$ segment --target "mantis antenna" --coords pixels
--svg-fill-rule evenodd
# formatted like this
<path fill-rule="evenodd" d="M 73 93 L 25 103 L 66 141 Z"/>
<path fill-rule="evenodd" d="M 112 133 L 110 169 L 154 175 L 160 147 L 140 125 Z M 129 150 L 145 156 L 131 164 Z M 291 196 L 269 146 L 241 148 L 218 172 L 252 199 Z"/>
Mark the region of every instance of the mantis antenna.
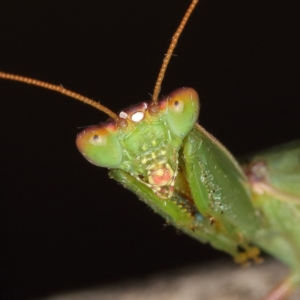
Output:
<path fill-rule="evenodd" d="M 8 73 L 0 72 L 0 78 L 15 81 L 21 82 L 33 85 L 40 87 L 58 92 L 82 102 L 87 104 L 103 112 L 118 122 L 119 117 L 112 111 L 106 107 L 95 101 L 91 99 L 79 94 L 69 90 L 60 85 L 56 85 L 42 81 L 27 77 Z M 166 54 L 156 82 L 152 99 L 154 106 L 157 104 L 162 82 L 169 62 L 173 52 L 177 44 L 179 38 L 191 14 L 199 0 L 193 0 L 189 7 L 184 16 L 172 39 L 172 41 Z"/>
<path fill-rule="evenodd" d="M 190 16 L 199 0 L 193 0 L 185 14 L 180 24 L 172 38 L 172 40 L 164 59 L 155 85 L 153 94 L 152 99 L 154 105 L 156 105 L 158 101 L 158 97 L 161 89 L 163 79 L 165 75 L 166 70 L 172 55 L 181 34 Z"/>
<path fill-rule="evenodd" d="M 18 75 L 8 73 L 0 72 L 0 78 L 16 81 L 34 85 L 40 87 L 58 92 L 70 97 L 87 104 L 94 107 L 99 110 L 105 113 L 112 118 L 116 120 L 118 120 L 118 116 L 113 112 L 106 107 L 95 101 L 91 99 L 74 92 L 67 89 L 59 85 L 56 85 L 52 84 L 42 81 Z"/>

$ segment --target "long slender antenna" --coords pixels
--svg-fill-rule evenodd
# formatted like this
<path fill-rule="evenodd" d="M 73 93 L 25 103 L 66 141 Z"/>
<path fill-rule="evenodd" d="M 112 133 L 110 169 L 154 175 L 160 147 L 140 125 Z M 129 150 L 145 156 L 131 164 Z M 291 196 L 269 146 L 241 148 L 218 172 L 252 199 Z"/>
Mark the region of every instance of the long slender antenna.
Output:
<path fill-rule="evenodd" d="M 172 36 L 172 41 L 169 47 L 162 64 L 156 83 L 154 89 L 152 100 L 155 105 L 158 101 L 158 97 L 160 92 L 163 79 L 168 65 L 174 50 L 176 46 L 180 36 L 190 16 L 199 0 L 192 0 L 192 3 L 191 3 L 182 20 L 173 37 Z"/>
<path fill-rule="evenodd" d="M 118 120 L 118 116 L 113 112 L 106 107 L 95 101 L 72 91 L 68 90 L 61 86 L 52 84 L 38 80 L 27 77 L 12 74 L 8 73 L 0 72 L 0 78 L 16 81 L 34 85 L 40 87 L 58 92 L 87 104 L 105 113 L 109 116 L 117 121 Z"/>

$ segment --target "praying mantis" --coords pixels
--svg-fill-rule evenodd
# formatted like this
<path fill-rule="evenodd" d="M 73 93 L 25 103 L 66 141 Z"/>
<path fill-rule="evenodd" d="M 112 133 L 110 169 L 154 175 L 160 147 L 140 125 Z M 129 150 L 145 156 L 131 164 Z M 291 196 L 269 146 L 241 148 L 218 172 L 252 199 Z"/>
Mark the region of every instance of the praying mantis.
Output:
<path fill-rule="evenodd" d="M 217 124 L 213 125 L 210 125 L 213 127 L 209 128 L 208 128 L 211 133 L 212 131 L 214 134 L 216 136 L 225 143 L 217 133 L 220 129 L 224 130 L 224 127 L 227 127 L 227 126 L 223 125 L 225 124 L 227 125 L 228 123 L 228 129 L 229 128 L 231 132 L 234 130 L 235 130 L 235 132 L 234 134 L 230 133 L 231 137 L 228 137 L 228 141 L 229 140 L 226 144 L 226 146 L 230 149 L 238 154 L 245 153 L 245 152 L 249 152 L 249 148 L 251 150 L 250 153 L 253 150 L 258 150 L 260 148 L 264 148 L 266 146 L 270 146 L 271 144 L 272 143 L 267 144 L 267 142 L 263 142 L 266 143 L 261 146 L 257 146 L 257 148 L 250 148 L 249 144 L 251 147 L 254 142 L 252 141 L 256 139 L 257 139 L 258 131 L 260 136 L 261 135 L 265 137 L 269 135 L 268 133 L 267 133 L 269 129 L 269 133 L 271 128 L 273 133 L 272 132 L 273 137 L 275 135 L 274 132 L 276 132 L 276 139 L 278 139 L 278 136 L 282 130 L 282 125 L 279 127 L 277 127 L 281 129 L 275 130 L 277 129 L 273 127 L 276 126 L 277 126 L 279 122 L 278 121 L 278 116 L 275 122 L 273 124 L 271 120 L 269 120 L 269 113 L 268 116 L 268 122 L 271 122 L 272 125 L 267 126 L 266 118 L 264 118 L 261 124 L 257 123 L 259 122 L 256 117 L 253 117 L 258 115 L 260 110 L 261 110 L 261 98 L 260 101 L 258 103 L 257 107 L 251 112 L 253 113 L 248 113 L 253 116 L 249 120 L 251 121 L 247 121 L 245 122 L 252 125 L 249 127 L 254 127 L 257 129 L 255 130 L 254 131 L 254 136 L 251 137 L 251 135 L 249 136 L 247 136 L 247 141 L 240 141 L 242 139 L 237 137 L 238 135 L 239 137 L 242 136 L 242 133 L 239 134 L 239 129 L 242 131 L 242 129 L 240 128 L 236 128 L 237 127 L 242 127 L 241 122 L 241 121 L 238 122 L 239 126 L 236 126 L 236 122 L 234 123 L 235 125 L 230 125 L 229 120 L 228 122 L 228 117 L 231 112 L 232 114 L 232 110 L 236 111 L 234 112 L 236 113 L 240 113 L 242 108 L 246 110 L 248 110 L 245 107 L 245 102 L 250 102 L 251 99 L 251 106 L 254 96 L 255 95 L 252 95 L 253 97 L 249 97 L 247 101 L 245 99 L 243 102 L 241 99 L 242 94 L 243 96 L 243 90 L 245 89 L 242 89 L 239 83 L 239 80 L 241 80 L 238 76 L 237 78 L 239 79 L 234 79 L 237 81 L 232 80 L 228 80 L 229 87 L 230 85 L 230 84 L 234 86 L 235 87 L 230 90 L 232 91 L 236 91 L 236 89 L 241 88 L 241 90 L 236 93 L 240 96 L 239 101 L 240 103 L 239 103 L 235 105 L 240 105 L 236 107 L 227 113 L 228 115 L 224 120 L 223 118 L 223 123 L 221 120 L 220 122 L 221 114 L 225 112 L 219 108 L 219 111 L 215 111 L 215 115 L 216 114 L 213 118 L 215 122 L 213 122 Z M 197 78 L 190 81 L 193 83 L 187 83 L 188 79 L 186 77 L 191 75 L 187 75 L 185 71 L 183 77 L 186 79 L 183 79 L 187 82 L 181 83 L 180 82 L 181 76 L 177 74 L 178 79 L 178 83 L 172 84 L 172 89 L 175 86 L 189 85 L 194 86 L 193 82 L 196 80 L 199 81 L 203 81 L 205 77 L 211 78 L 208 80 L 208 84 L 209 88 L 208 91 L 212 91 L 216 96 L 220 97 L 221 94 L 224 96 L 221 97 L 226 97 L 223 95 L 224 93 L 224 91 L 222 91 L 226 85 L 223 83 L 219 85 L 213 83 L 212 80 L 213 79 L 219 76 L 213 76 L 216 74 L 213 70 L 215 69 L 209 69 L 208 72 L 204 73 L 201 74 L 203 75 L 199 75 L 199 77 L 195 77 Z M 191 55 L 191 52 L 195 51 L 196 48 L 198 53 L 199 49 L 197 48 L 201 48 L 204 46 L 196 41 L 194 45 L 193 43 L 193 47 L 190 47 L 193 49 L 190 49 L 189 46 L 186 53 L 187 53 L 186 55 L 182 54 L 180 54 L 180 60 L 183 60 L 183 56 L 184 57 Z M 240 148 L 241 149 L 237 148 L 237 150 L 232 150 L 233 149 L 238 146 L 232 147 L 230 145 L 230 141 L 232 141 L 233 140 L 239 140 L 239 142 L 242 143 L 242 142 L 246 143 L 244 147 L 245 147 L 244 149 Z M 225 72 L 225 75 L 219 78 L 223 79 L 227 77 L 230 77 L 231 73 L 231 72 L 235 71 L 234 68 L 230 68 L 228 67 L 232 64 L 226 64 L 226 60 L 225 58 L 225 62 L 224 59 L 221 62 L 225 64 L 225 67 L 227 67 L 227 72 Z M 58 124 L 52 124 L 56 122 L 57 115 L 61 114 L 60 113 L 59 111 L 55 111 L 55 114 L 52 115 L 51 121 L 46 127 L 50 128 L 52 130 L 56 130 L 52 128 Z M 44 104 L 45 102 L 46 101 L 40 99 L 36 102 L 39 104 L 31 104 L 29 103 L 30 101 L 26 101 L 26 105 L 26 106 L 31 105 L 34 107 L 34 105 L 40 105 L 44 107 L 44 112 L 47 112 L 48 110 L 48 105 Z M 293 120 L 293 112 L 294 114 L 297 110 L 297 106 L 295 106 L 295 110 L 294 108 L 290 114 L 289 112 L 289 116 L 287 121 L 285 122 L 290 123 L 292 123 L 294 127 L 295 122 L 299 122 L 298 119 L 298 117 L 294 123 Z M 284 140 L 281 142 L 290 140 L 294 138 L 297 138 L 297 136 L 292 137 L 291 134 L 292 131 L 288 129 L 286 129 L 286 131 L 284 133 Z M 205 65 L 210 65 L 211 67 L 212 63 L 214 66 L 214 60 L 217 57 L 214 57 L 214 59 L 212 57 L 210 61 L 208 58 L 209 63 L 205 61 L 202 61 L 202 64 L 199 65 L 203 67 L 207 66 Z M 42 139 L 49 133 L 49 128 L 48 130 L 47 128 L 39 135 L 38 135 L 40 139 L 45 142 L 41 142 L 44 143 L 46 142 Z M 184 65 L 188 65 L 188 68 L 191 73 L 193 73 L 194 72 L 190 70 L 193 68 L 190 64 L 181 62 L 183 63 L 182 67 L 179 68 L 179 71 L 177 70 L 176 72 L 182 72 L 181 69 L 187 66 Z M 199 10 L 200 12 L 203 8 L 202 14 L 201 12 L 201 17 L 199 16 L 200 20 L 207 11 L 205 8 L 206 2 L 204 1 L 202 6 Z M 35 116 L 34 123 L 37 124 L 38 124 L 38 122 L 44 123 L 46 119 L 47 115 L 46 113 L 40 121 Z M 111 96 L 112 91 L 116 88 L 113 86 L 109 87 L 108 88 L 109 92 L 106 97 L 105 95 L 103 98 L 107 99 L 112 99 L 107 96 L 109 95 Z M 222 10 L 222 7 L 219 7 L 217 11 L 215 10 L 213 10 L 217 8 L 215 7 L 214 6 L 212 11 L 216 13 L 217 14 L 221 14 Z M 284 109 L 281 104 L 279 111 L 280 113 L 279 115 L 281 119 L 283 114 L 284 116 L 285 114 L 286 113 L 282 110 Z M 245 87 L 249 88 L 247 90 L 248 94 L 251 90 L 250 87 L 253 87 L 255 85 L 252 81 L 252 83 L 250 83 Z M 260 81 L 258 80 L 261 85 L 261 81 L 264 81 L 267 76 L 273 72 L 269 72 L 271 73 L 268 73 L 264 76 L 260 74 L 262 77 Z M 69 116 L 68 117 L 69 119 L 70 115 L 70 108 L 68 104 L 68 108 L 65 111 L 65 115 Z M 207 97 L 204 91 L 204 99 L 203 99 L 201 90 L 202 88 L 200 85 L 200 91 L 199 91 L 202 101 Z M 150 43 L 151 49 L 154 48 L 155 44 L 159 44 L 158 40 L 157 42 L 156 40 L 153 46 L 153 43 Z M 126 93 L 123 86 L 122 87 L 121 85 L 120 90 L 122 90 L 122 95 L 126 95 Z M 87 125 L 91 124 L 91 121 L 88 120 L 88 117 L 87 119 L 83 125 Z M 212 26 L 213 25 L 209 22 L 207 25 L 203 25 L 202 23 L 201 27 L 203 26 L 207 28 L 210 26 Z M 168 90 L 169 84 L 168 86 L 168 82 L 167 82 L 165 83 L 164 84 L 164 89 Z M 236 35 L 242 40 L 244 40 L 240 37 L 243 37 L 247 35 L 243 33 L 240 35 Z M 228 98 L 222 98 L 226 100 L 222 100 L 227 104 L 225 105 L 229 105 L 227 99 Z M 248 66 L 248 68 L 252 70 L 251 67 L 251 63 L 247 63 L 246 66 Z M 237 63 L 237 70 L 244 71 L 244 69 L 238 67 L 239 63 L 238 65 Z M 58 107 L 60 107 L 60 108 L 57 108 L 57 110 L 63 109 L 61 107 L 60 105 L 61 102 L 59 101 Z M 123 98 L 125 96 L 119 96 L 121 97 L 116 96 L 116 98 L 122 98 L 122 102 L 124 101 Z M 123 76 L 127 77 L 127 71 L 124 71 Z M 277 80 L 281 79 L 281 76 L 278 75 L 279 78 L 276 78 L 275 83 L 277 83 Z M 52 82 L 58 80 L 55 78 L 54 79 L 50 79 L 48 80 Z M 118 58 L 122 58 L 122 51 L 118 50 L 117 52 L 120 53 L 121 57 Z M 205 124 L 205 116 L 203 116 L 204 119 L 203 122 L 201 120 L 201 124 L 204 124 Z M 214 126 L 215 126 L 218 128 L 216 133 L 214 130 L 213 132 Z M 26 74 L 27 76 L 28 72 L 19 72 L 18 70 L 18 73 Z M 135 79 L 134 82 L 134 88 L 136 88 L 136 85 L 135 87 L 137 81 Z M 107 81 L 102 81 L 103 84 L 107 86 Z M 107 74 L 104 78 L 104 80 L 108 80 L 108 76 Z M 80 88 L 76 87 L 72 88 L 75 90 L 80 90 Z M 20 101 L 20 97 L 24 95 L 18 95 L 18 102 Z M 232 40 L 235 42 L 235 40 L 236 36 L 233 36 Z M 216 92 L 219 88 L 222 93 L 221 93 Z M 130 102 L 131 96 L 130 94 L 130 96 L 127 96 L 124 98 L 128 97 Z M 97 123 L 99 120 L 95 118 L 95 121 L 93 122 Z M 14 91 L 15 93 L 15 84 L 12 88 Z M 284 79 L 286 75 L 286 72 L 280 72 L 285 74 L 285 76 L 283 76 Z M 244 45 L 246 49 L 247 44 L 246 41 Z M 231 57 L 230 54 L 228 54 L 227 59 Z M 90 94 L 90 92 L 88 91 L 84 93 L 86 94 Z M 24 122 L 22 122 L 25 119 L 21 119 L 23 120 L 19 123 L 24 124 Z M 48 68 L 46 66 L 45 69 L 45 74 Z M 276 110 L 274 109 L 276 108 L 272 107 L 271 111 Z M 245 132 L 246 131 L 248 135 L 248 131 L 249 129 L 245 130 L 243 130 Z M 114 74 L 111 76 L 115 76 L 115 71 L 111 74 Z M 23 111 L 22 112 L 21 110 L 20 115 L 23 115 Z M 200 120 L 202 119 L 202 113 L 200 116 Z M 144 82 L 144 80 L 149 82 L 149 80 L 145 79 L 143 79 Z M 78 125 L 78 121 L 77 123 L 73 126 L 77 126 Z M 217 53 L 221 54 L 223 52 L 221 51 Z M 274 59 L 272 57 L 271 59 L 272 63 Z M 205 104 L 202 105 L 208 105 L 205 100 Z M 81 112 L 83 109 L 81 106 L 80 108 Z M 191 23 L 189 26 L 189 28 L 192 27 Z M 109 69 L 111 69 L 113 65 L 112 66 L 111 64 Z M 62 80 L 63 84 L 65 84 L 64 82 L 66 81 Z M 219 39 L 220 32 L 218 36 L 218 33 L 217 35 Z M 223 45 L 226 44 L 223 40 Z M 166 50 L 162 50 L 161 53 L 162 53 Z M 243 71 L 241 76 L 240 74 L 240 77 L 244 74 Z M 164 18 L 166 18 L 166 14 L 165 13 Z M 119 50 L 120 49 L 120 45 L 118 45 Z M 98 81 L 96 84 L 99 86 L 99 85 Z M 131 86 L 130 91 L 132 91 L 132 87 Z M 212 118 L 208 116 L 207 119 Z M 44 197 L 44 194 L 42 194 L 40 195 Z M 269 54 L 267 57 L 270 59 Z M 240 58 L 241 62 L 242 61 L 244 60 Z M 171 71 L 169 70 L 168 72 L 172 72 L 172 68 Z M 39 78 L 39 76 L 34 76 L 35 77 Z M 10 91 L 10 96 L 12 92 L 13 91 Z M 274 94 L 278 94 L 276 93 L 275 93 L 271 95 L 274 96 Z M 286 99 L 283 100 L 284 104 Z M 295 49 L 290 50 L 293 51 L 295 51 Z M 138 52 L 142 52 L 140 49 Z M 125 68 L 125 70 L 128 70 L 128 68 Z M 86 78 L 86 76 L 83 76 L 83 78 Z M 292 82 L 290 82 L 290 85 L 292 85 Z M 149 89 L 147 86 L 147 92 Z M 229 93 L 230 96 L 232 96 L 232 94 Z M 45 96 L 41 96 L 42 99 Z M 274 103 L 278 102 L 276 101 L 272 102 Z M 42 199 L 39 199 L 39 201 L 42 201 Z M 103 46 L 104 45 L 101 45 L 101 49 Z M 26 88 L 26 92 L 28 89 L 29 88 Z M 185 43 L 184 41 L 180 43 Z M 249 58 L 247 57 L 252 56 L 250 55 L 246 57 Z M 140 82 L 138 84 L 140 87 Z M 127 94 L 127 95 L 129 94 L 129 90 Z M 230 10 L 227 7 L 228 11 Z M 188 30 L 189 30 L 188 28 L 187 33 L 188 35 Z M 226 17 L 230 19 L 228 16 Z M 215 48 L 215 52 L 217 47 Z M 172 62 L 171 67 L 173 63 L 174 62 Z M 7 69 L 9 68 L 5 68 L 3 69 Z M 201 72 L 205 72 L 203 71 L 201 70 Z M 138 78 L 140 79 L 140 75 Z M 274 83 L 273 81 L 273 85 L 274 87 Z M 289 85 L 286 86 L 286 87 L 287 88 Z M 123 104 L 120 108 L 123 106 L 124 106 Z M 110 108 L 114 108 L 112 107 L 110 106 Z M 118 109 L 114 109 L 115 111 Z M 99 72 L 99 69 L 98 71 L 95 72 Z M 216 106 L 214 107 L 217 107 L 217 103 Z M 238 8 L 239 7 L 235 8 L 238 9 Z M 180 10 L 183 11 L 183 10 L 184 9 Z M 256 15 L 254 14 L 253 14 L 254 16 Z M 219 22 L 221 22 L 220 19 Z M 232 29 L 231 26 L 230 29 Z M 196 29 L 199 30 L 199 28 Z M 246 58 L 243 59 L 246 60 Z M 166 80 L 168 80 L 167 77 Z M 257 94 L 257 93 L 258 92 L 254 93 Z M 96 93 L 95 93 L 96 95 L 98 94 Z M 262 97 L 265 98 L 265 97 L 266 96 Z M 132 102 L 128 103 L 131 104 L 131 103 Z M 242 105 L 241 105 L 241 101 L 242 103 Z M 36 145 L 35 149 L 37 147 Z M 115 200 L 113 199 L 112 199 L 113 201 Z M 208 0 L 207 3 L 209 2 Z M 224 20 L 223 23 L 224 25 Z M 215 39 L 217 38 L 212 38 Z M 197 71 L 198 73 L 198 68 Z M 222 88 L 219 87 L 221 86 Z M 170 88 L 169 91 L 171 88 L 170 86 Z M 48 102 L 49 103 L 50 99 Z M 98 114 L 97 117 L 98 119 Z M 244 119 L 244 114 L 243 117 Z M 46 134 L 45 132 L 46 129 Z M 265 134 L 263 133 L 266 132 Z M 178 15 L 180 15 L 179 13 Z M 168 23 L 167 21 L 166 23 Z M 160 27 L 162 27 L 161 25 Z M 199 43 L 199 47 L 198 45 Z M 291 48 L 293 48 L 292 46 Z M 243 47 L 242 49 L 244 49 Z M 209 51 L 208 49 L 207 51 Z M 141 60 L 143 60 L 142 58 Z M 176 58 L 175 60 L 177 60 Z M 76 67 L 75 69 L 77 69 Z M 148 73 L 147 71 L 146 73 Z M 198 78 L 200 77 L 200 79 Z M 147 85 L 148 86 L 148 82 Z M 138 97 L 137 99 L 139 99 Z M 108 100 L 110 101 L 112 100 Z M 88 113 L 87 115 L 89 115 Z M 26 119 L 28 118 L 24 118 Z M 37 126 L 39 125 L 35 125 Z M 62 139 L 61 137 L 60 139 Z M 280 142 L 279 140 L 278 142 Z M 171 5 L 170 6 L 171 8 Z M 173 31 L 173 28 L 172 29 Z M 151 38 L 150 39 L 151 41 Z M 227 40 L 226 41 L 227 43 Z M 237 44 L 238 46 L 238 43 Z M 120 60 L 121 62 L 121 59 Z M 90 80 L 91 82 L 91 79 Z M 69 86 L 68 87 L 69 89 Z M 196 88 L 197 90 L 197 87 Z M 145 89 L 144 90 L 145 92 Z M 280 95 L 280 92 L 279 93 Z M 28 102 L 28 105 L 27 103 Z M 226 112 L 225 113 L 226 115 Z M 66 117 L 65 118 L 66 120 Z M 38 144 L 39 146 L 39 143 Z M 51 153 L 51 150 L 50 151 Z"/>

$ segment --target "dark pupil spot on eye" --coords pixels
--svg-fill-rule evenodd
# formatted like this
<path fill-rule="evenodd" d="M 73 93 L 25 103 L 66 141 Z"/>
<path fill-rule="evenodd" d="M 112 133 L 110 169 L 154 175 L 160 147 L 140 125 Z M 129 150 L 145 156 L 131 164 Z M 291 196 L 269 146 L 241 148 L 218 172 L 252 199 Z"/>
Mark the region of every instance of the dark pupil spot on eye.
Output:
<path fill-rule="evenodd" d="M 100 138 L 99 137 L 98 135 L 94 135 L 93 138 L 94 141 L 96 141 Z"/>
<path fill-rule="evenodd" d="M 175 106 L 178 106 L 179 105 L 179 101 L 177 99 L 174 103 Z"/>

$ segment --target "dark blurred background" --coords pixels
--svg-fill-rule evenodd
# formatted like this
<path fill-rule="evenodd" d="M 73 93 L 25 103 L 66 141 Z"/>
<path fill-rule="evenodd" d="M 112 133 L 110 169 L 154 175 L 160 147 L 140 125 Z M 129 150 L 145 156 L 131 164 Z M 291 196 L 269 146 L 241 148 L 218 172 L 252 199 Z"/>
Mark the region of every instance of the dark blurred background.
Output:
<path fill-rule="evenodd" d="M 0 80 L 1 146 L 1 186 L 0 219 L 1 299 L 33 299 L 55 293 L 142 277 L 159 272 L 202 263 L 224 255 L 177 232 L 174 228 L 164 226 L 164 221 L 129 192 L 107 177 L 107 171 L 87 163 L 78 152 L 73 142 L 80 127 L 95 124 L 106 119 L 105 115 L 92 108 L 55 93 L 19 83 Z M 199 122 L 237 156 L 300 138 L 300 50 L 300 14 L 299 1 L 245 1 L 203 0 L 193 14 L 175 52 L 163 84 L 162 95 L 182 86 L 194 87 L 199 93 L 202 103 Z M 0 1 L 0 70 L 24 75 L 57 84 L 98 100 L 116 112 L 134 103 L 149 99 L 165 52 L 172 36 L 190 1 L 159 0 L 137 1 L 39 1 Z"/>

